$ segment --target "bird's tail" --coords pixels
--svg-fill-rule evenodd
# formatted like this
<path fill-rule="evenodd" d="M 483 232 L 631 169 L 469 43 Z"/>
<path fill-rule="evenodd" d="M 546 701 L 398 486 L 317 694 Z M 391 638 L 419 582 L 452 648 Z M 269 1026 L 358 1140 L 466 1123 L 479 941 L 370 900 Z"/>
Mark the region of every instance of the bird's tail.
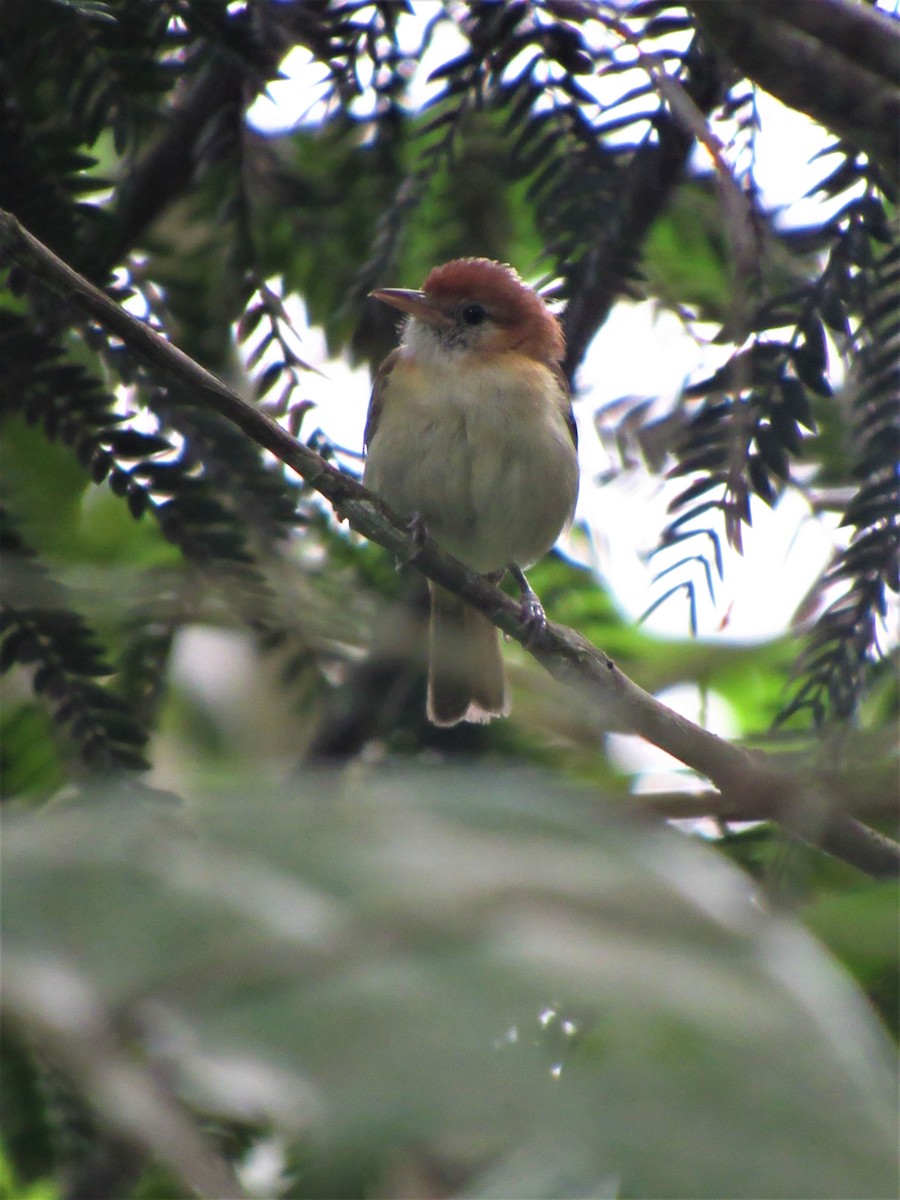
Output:
<path fill-rule="evenodd" d="M 506 690 L 505 674 L 497 629 L 484 615 L 435 584 L 429 584 L 431 592 L 430 647 L 427 713 L 430 721 L 437 726 L 451 726 L 461 722 L 486 723 L 494 717 L 508 715 L 510 708 Z"/>

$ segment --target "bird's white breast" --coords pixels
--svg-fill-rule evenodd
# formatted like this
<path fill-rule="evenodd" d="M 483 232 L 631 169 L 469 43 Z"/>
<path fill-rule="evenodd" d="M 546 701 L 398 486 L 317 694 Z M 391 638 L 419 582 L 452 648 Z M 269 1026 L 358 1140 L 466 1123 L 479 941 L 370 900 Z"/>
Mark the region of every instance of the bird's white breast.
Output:
<path fill-rule="evenodd" d="M 480 359 L 470 354 L 436 349 L 424 356 L 418 347 L 402 351 L 386 382 L 380 419 L 368 450 L 365 481 L 402 515 L 421 514 L 430 533 L 446 548 L 479 571 L 487 572 L 515 563 L 526 567 L 547 551 L 572 517 L 578 488 L 577 460 L 565 416 L 567 401 L 553 372 L 542 364 L 513 352 Z"/>

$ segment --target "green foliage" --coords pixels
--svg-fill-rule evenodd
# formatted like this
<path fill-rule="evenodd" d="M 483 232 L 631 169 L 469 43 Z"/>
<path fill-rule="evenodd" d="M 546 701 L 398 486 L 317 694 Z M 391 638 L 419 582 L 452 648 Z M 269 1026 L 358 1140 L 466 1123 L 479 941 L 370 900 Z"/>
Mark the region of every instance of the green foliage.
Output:
<path fill-rule="evenodd" d="M 163 1080 L 158 1112 L 221 1164 L 246 1164 L 268 1137 L 282 1146 L 282 1195 L 890 1195 L 894 1178 L 884 1038 L 861 992 L 895 1033 L 897 963 L 893 891 L 792 843 L 772 824 L 728 828 L 708 847 L 649 823 L 621 828 L 611 810 L 633 807 L 642 781 L 603 754 L 607 724 L 572 690 L 563 691 L 516 645 L 507 649 L 517 714 L 512 721 L 436 732 L 423 721 L 423 581 L 341 527 L 307 485 L 80 311 L 76 296 L 51 294 L 22 263 L 0 261 L 1 794 L 9 812 L 47 808 L 10 824 L 4 882 L 4 1129 L 0 1197 L 175 1197 L 204 1191 L 92 1065 L 135 1068 L 138 1087 Z M 591 340 L 618 298 L 643 296 L 716 325 L 726 364 L 689 383 L 665 415 L 645 397 L 624 403 L 611 431 L 627 471 L 635 445 L 655 475 L 681 481 L 658 546 L 671 554 L 653 597 L 694 596 L 697 579 L 715 582 L 750 520 L 752 498 L 772 505 L 790 488 L 849 535 L 810 593 L 799 628 L 758 646 L 654 638 L 626 619 L 593 572 L 551 555 L 530 576 L 551 618 L 576 628 L 651 692 L 687 682 L 728 702 L 739 736 L 772 752 L 828 805 L 887 821 L 898 688 L 883 629 L 898 589 L 896 188 L 855 145 L 835 143 L 818 193 L 832 208 L 817 224 L 793 233 L 762 207 L 755 181 L 756 95 L 696 32 L 690 9 L 666 0 L 603 8 L 577 0 L 225 5 L 212 0 L 6 0 L 0 7 L 0 207 L 176 345 L 300 430 L 330 460 L 359 467 L 313 425 L 305 360 L 284 300 L 298 294 L 335 353 L 376 364 L 396 341 L 395 316 L 366 299 L 375 285 L 417 284 L 435 262 L 483 253 L 556 280 L 574 380 Z M 297 128 L 264 135 L 247 124 L 247 110 L 292 47 L 319 75 L 318 105 Z M 715 175 L 693 170 L 697 124 L 730 131 Z M 279 785 L 301 760 L 353 768 Z M 799 905 L 798 919 L 762 915 L 752 898 Z M 371 775 L 363 764 L 386 757 L 397 769 Z"/>
<path fill-rule="evenodd" d="M 873 1001 L 882 1017 L 895 1036 L 899 1034 L 900 995 L 898 991 L 898 962 L 900 942 L 900 915 L 896 885 L 886 883 L 878 886 L 849 890 L 839 894 L 827 893 L 808 905 L 803 912 L 804 922 L 848 968 Z"/>
<path fill-rule="evenodd" d="M 28 802 L 43 801 L 62 785 L 66 778 L 66 764 L 53 739 L 53 723 L 47 711 L 35 703 L 4 695 L 2 720 L 0 718 L 0 781 L 3 797 L 17 797 Z"/>
<path fill-rule="evenodd" d="M 67 447 L 57 443 L 49 444 L 45 436 L 20 418 L 10 417 L 3 422 L 0 447 L 3 462 L 4 484 L 9 494 L 14 495 L 29 540 L 43 552 L 62 555 L 74 550 L 83 498 L 90 481 Z"/>
<path fill-rule="evenodd" d="M 651 833 L 597 814 L 597 798 L 528 772 L 435 768 L 347 775 L 311 772 L 290 792 L 241 787 L 208 798 L 196 814 L 203 836 L 151 811 L 124 810 L 114 793 L 85 808 L 10 828 L 5 841 L 6 986 L 16 1020 L 55 1046 L 77 1085 L 84 1068 L 94 1072 L 94 1101 L 122 1134 L 133 1120 L 104 1089 L 103 1056 L 167 1080 L 158 1105 L 187 1088 L 205 1119 L 276 1129 L 295 1147 L 289 1196 L 385 1194 L 407 1172 L 462 1180 L 464 1194 L 545 1197 L 609 1193 L 662 1196 L 889 1196 L 896 1167 L 891 1104 L 891 1051 L 861 995 L 794 921 L 757 910 L 745 879 L 710 850 L 662 828 Z M 156 1142 L 150 1119 L 138 1134 L 142 1147 L 171 1162 L 176 1152 Z"/>
<path fill-rule="evenodd" d="M 681 189 L 667 212 L 656 221 L 646 241 L 642 265 L 651 293 L 659 296 L 670 306 L 686 305 L 709 319 L 724 321 L 728 315 L 732 291 L 729 275 L 729 254 L 723 236 L 716 198 L 702 181 L 696 181 L 692 186 Z"/>

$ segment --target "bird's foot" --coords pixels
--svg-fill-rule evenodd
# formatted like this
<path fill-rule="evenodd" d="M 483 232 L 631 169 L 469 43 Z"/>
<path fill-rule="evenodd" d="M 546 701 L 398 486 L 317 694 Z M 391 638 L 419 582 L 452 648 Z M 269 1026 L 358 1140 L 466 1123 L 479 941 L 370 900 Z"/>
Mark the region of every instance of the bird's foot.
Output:
<path fill-rule="evenodd" d="M 521 619 L 525 629 L 524 644 L 529 647 L 535 643 L 539 634 L 546 628 L 547 622 L 546 614 L 538 597 L 533 592 L 528 596 L 523 596 L 521 603 Z"/>
<path fill-rule="evenodd" d="M 428 536 L 428 530 L 423 516 L 418 512 L 414 512 L 408 521 L 407 530 L 410 541 L 417 548 L 421 548 Z"/>
<path fill-rule="evenodd" d="M 523 570 L 515 564 L 511 564 L 509 570 L 516 582 L 520 590 L 521 599 L 520 604 L 521 620 L 525 628 L 524 644 L 528 646 L 532 645 L 541 631 L 546 627 L 547 621 L 546 615 L 540 600 L 528 582 Z"/>
<path fill-rule="evenodd" d="M 397 569 L 414 560 L 418 555 L 428 536 L 428 531 L 424 519 L 420 513 L 416 512 L 411 515 L 407 524 L 407 548 L 405 553 L 397 555 Z"/>

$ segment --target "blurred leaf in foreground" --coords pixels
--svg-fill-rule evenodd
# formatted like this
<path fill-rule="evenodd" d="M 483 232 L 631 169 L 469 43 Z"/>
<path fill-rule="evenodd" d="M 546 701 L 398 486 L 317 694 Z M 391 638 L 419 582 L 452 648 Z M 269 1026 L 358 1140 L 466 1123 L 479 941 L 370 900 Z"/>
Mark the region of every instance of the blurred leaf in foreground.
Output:
<path fill-rule="evenodd" d="M 446 1164 L 455 1194 L 484 1196 L 887 1197 L 896 1194 L 897 1164 L 890 1043 L 855 985 L 795 921 L 760 910 L 745 878 L 713 852 L 664 828 L 621 824 L 588 796 L 532 773 L 441 768 L 307 775 L 291 791 L 221 795 L 201 808 L 191 829 L 110 795 L 94 805 L 9 821 L 4 848 L 5 998 L 12 1020 L 66 1070 L 110 1128 L 181 1174 L 194 1163 L 194 1187 L 202 1196 L 205 1164 L 196 1165 L 200 1118 L 260 1122 L 300 1146 L 307 1161 L 376 1164 L 371 1194 L 392 1194 L 396 1171 L 417 1160 Z M 153 1120 L 139 1105 L 157 1103 Z"/>

